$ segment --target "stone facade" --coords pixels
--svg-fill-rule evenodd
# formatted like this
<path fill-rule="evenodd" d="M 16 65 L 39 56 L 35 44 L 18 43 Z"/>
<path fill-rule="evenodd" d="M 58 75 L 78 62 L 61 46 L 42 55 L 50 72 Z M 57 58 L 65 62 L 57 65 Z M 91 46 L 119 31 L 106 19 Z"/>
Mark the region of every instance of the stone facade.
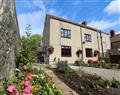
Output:
<path fill-rule="evenodd" d="M 82 55 L 81 53 L 80 58 L 86 63 L 89 61 L 87 60 L 92 60 L 96 61 L 98 60 L 98 56 L 94 56 L 94 53 L 96 50 L 99 51 L 101 56 L 105 55 L 107 49 L 110 49 L 110 36 L 108 33 L 102 32 L 100 30 L 90 27 L 86 25 L 81 24 L 74 22 L 71 21 L 60 17 L 58 17 L 51 15 L 47 14 L 46 16 L 44 29 L 43 34 L 43 47 L 44 51 L 48 51 L 47 50 L 50 46 L 53 46 L 54 50 L 55 51 L 51 54 L 50 54 L 47 52 L 45 55 L 45 61 L 51 63 L 49 64 L 54 64 L 54 59 L 58 59 L 58 58 L 63 61 L 67 60 L 69 64 L 74 64 L 77 59 L 78 61 L 78 57 L 76 55 L 76 51 L 80 49 L 81 51 L 82 49 Z M 65 32 L 63 31 L 67 31 L 68 32 Z M 70 37 L 67 36 L 70 35 Z M 65 36 L 62 36 L 63 35 Z M 90 41 L 87 41 L 88 40 Z"/>
<path fill-rule="evenodd" d="M 18 49 L 17 46 L 18 48 L 19 37 L 20 39 L 19 32 L 18 23 L 17 18 L 15 5 L 15 1 L 13 0 L 0 0 L 0 84 L 3 81 L 4 77 L 12 77 L 14 76 L 14 72 L 16 60 L 16 57 Z"/>

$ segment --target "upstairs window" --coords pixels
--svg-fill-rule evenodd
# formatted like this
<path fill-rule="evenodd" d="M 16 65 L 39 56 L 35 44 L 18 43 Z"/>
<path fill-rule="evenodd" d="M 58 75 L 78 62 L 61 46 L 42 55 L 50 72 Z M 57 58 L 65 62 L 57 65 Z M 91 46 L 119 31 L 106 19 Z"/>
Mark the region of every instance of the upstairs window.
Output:
<path fill-rule="evenodd" d="M 92 40 L 91 39 L 91 35 L 89 34 L 84 34 L 84 38 L 86 42 L 91 42 Z"/>
<path fill-rule="evenodd" d="M 86 48 L 86 57 L 92 57 L 93 55 L 93 53 L 91 48 Z"/>
<path fill-rule="evenodd" d="M 71 38 L 71 31 L 70 30 L 61 28 L 61 32 L 60 30 L 61 34 L 61 37 L 64 38 Z"/>
<path fill-rule="evenodd" d="M 61 56 L 64 57 L 71 57 L 71 46 L 61 46 Z"/>

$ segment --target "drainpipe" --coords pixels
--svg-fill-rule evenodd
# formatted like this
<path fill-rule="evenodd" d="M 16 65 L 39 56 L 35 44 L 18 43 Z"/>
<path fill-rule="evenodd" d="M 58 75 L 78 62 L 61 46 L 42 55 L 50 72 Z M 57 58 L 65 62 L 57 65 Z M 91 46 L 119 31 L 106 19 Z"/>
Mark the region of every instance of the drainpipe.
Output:
<path fill-rule="evenodd" d="M 98 48 L 99 52 L 100 50 L 99 39 L 98 33 L 100 32 L 98 30 L 97 32 L 97 36 Z"/>
<path fill-rule="evenodd" d="M 83 55 L 83 44 L 82 33 L 82 28 L 80 26 L 80 30 L 81 38 L 81 42 L 82 54 L 82 60 L 84 60 Z"/>
<path fill-rule="evenodd" d="M 103 45 L 102 36 L 101 32 L 102 33 L 100 30 L 100 35 L 101 45 L 102 53 L 102 57 L 104 57 L 103 50 Z"/>

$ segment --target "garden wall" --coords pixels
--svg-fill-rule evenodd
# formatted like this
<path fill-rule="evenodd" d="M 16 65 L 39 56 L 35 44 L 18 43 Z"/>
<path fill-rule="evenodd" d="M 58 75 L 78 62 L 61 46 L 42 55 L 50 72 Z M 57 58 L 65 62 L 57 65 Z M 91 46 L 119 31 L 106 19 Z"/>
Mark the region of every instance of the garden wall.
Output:
<path fill-rule="evenodd" d="M 15 7 L 15 1 L 13 0 L 0 0 L 0 83 L 2 82 L 5 76 L 8 77 L 13 77 L 14 75 L 15 64 L 17 52 L 18 52 L 18 42 L 20 37 L 19 35 L 19 31 L 17 19 Z"/>

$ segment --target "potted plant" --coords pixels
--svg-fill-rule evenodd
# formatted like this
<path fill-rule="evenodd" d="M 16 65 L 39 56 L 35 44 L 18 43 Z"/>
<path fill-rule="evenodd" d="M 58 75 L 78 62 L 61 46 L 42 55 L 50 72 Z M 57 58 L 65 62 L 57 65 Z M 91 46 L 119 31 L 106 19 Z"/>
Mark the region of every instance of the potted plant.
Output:
<path fill-rule="evenodd" d="M 52 54 L 54 51 L 54 49 L 51 45 L 48 49 L 49 54 Z"/>
<path fill-rule="evenodd" d="M 79 64 L 81 61 L 80 54 L 82 54 L 82 50 L 80 49 L 79 48 L 76 52 L 76 54 L 78 58 L 79 59 L 75 61 L 75 64 L 78 65 L 79 65 Z"/>
<path fill-rule="evenodd" d="M 82 50 L 78 49 L 76 52 L 77 57 L 81 56 L 79 55 L 82 54 Z"/>
<path fill-rule="evenodd" d="M 100 53 L 97 49 L 96 51 L 95 49 L 94 54 L 95 57 L 100 55 Z"/>

